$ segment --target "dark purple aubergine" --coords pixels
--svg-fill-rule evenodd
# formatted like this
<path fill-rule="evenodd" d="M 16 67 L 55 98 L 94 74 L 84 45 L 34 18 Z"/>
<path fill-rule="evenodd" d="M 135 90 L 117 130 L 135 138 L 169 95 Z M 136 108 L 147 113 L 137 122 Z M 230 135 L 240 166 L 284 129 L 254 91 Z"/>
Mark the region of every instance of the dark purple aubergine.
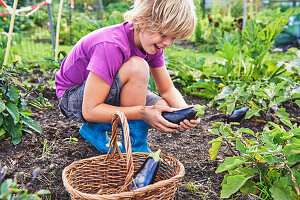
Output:
<path fill-rule="evenodd" d="M 187 108 L 186 108 L 174 111 L 175 112 L 162 112 L 162 116 L 167 120 L 170 122 L 177 124 L 180 124 L 180 122 L 186 119 L 188 120 L 195 119 L 196 119 L 196 117 L 197 111 L 193 110 L 193 107 L 189 107 Z"/>
<path fill-rule="evenodd" d="M 239 122 L 244 118 L 246 114 L 249 109 L 250 108 L 244 107 L 243 108 L 235 110 L 233 112 L 231 115 L 227 114 L 225 116 L 228 123 L 233 122 Z"/>
<path fill-rule="evenodd" d="M 150 184 L 153 184 L 158 170 L 159 169 L 161 160 L 160 155 L 161 150 L 160 149 L 154 153 L 150 153 L 142 165 L 138 170 L 133 176 L 134 183 L 136 184 L 137 188 L 135 187 L 133 183 L 131 183 L 131 190 L 136 190 L 134 189 L 140 188 L 146 186 Z"/>

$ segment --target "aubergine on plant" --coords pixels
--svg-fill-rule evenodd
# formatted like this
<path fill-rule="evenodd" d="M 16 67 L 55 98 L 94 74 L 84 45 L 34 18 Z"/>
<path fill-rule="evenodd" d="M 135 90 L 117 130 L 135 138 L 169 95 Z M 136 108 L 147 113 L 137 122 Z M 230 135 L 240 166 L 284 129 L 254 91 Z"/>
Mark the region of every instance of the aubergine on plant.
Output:
<path fill-rule="evenodd" d="M 172 112 L 162 112 L 162 116 L 167 120 L 170 122 L 177 124 L 180 124 L 180 122 L 186 119 L 189 120 L 199 118 L 202 116 L 203 116 L 206 106 L 196 105 L 194 106 L 192 106 L 174 111 Z"/>
<path fill-rule="evenodd" d="M 155 178 L 158 170 L 160 166 L 161 161 L 160 154 L 161 150 L 159 149 L 154 153 L 150 153 L 142 165 L 138 170 L 133 176 L 134 183 L 131 183 L 131 190 L 135 190 L 135 189 L 143 187 L 148 185 L 154 183 Z"/>
<path fill-rule="evenodd" d="M 246 114 L 249 109 L 248 107 L 244 107 L 239 109 L 233 111 L 233 112 L 230 116 L 228 113 L 225 115 L 227 122 L 227 123 L 232 122 L 239 122 L 244 118 Z"/>

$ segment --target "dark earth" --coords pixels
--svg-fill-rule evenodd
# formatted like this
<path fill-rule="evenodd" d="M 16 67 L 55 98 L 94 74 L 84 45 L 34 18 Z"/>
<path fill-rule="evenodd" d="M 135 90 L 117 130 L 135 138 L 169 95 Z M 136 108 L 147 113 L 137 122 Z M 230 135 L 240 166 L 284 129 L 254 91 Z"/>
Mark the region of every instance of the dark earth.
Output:
<path fill-rule="evenodd" d="M 31 108 L 33 114 L 32 118 L 39 124 L 42 129 L 42 134 L 23 134 L 22 142 L 15 146 L 11 142 L 10 138 L 0 141 L 0 163 L 2 167 L 7 166 L 7 172 L 5 178 L 15 178 L 22 188 L 31 180 L 32 173 L 37 167 L 41 168 L 41 172 L 28 188 L 30 193 L 36 192 L 41 189 L 49 189 L 51 192 L 51 196 L 42 196 L 41 199 L 62 200 L 70 199 L 68 192 L 64 188 L 62 180 L 62 173 L 63 169 L 74 161 L 95 156 L 102 155 L 94 146 L 84 140 L 79 133 L 80 123 L 75 123 L 63 117 L 60 113 L 57 106 L 57 100 L 54 89 L 47 88 L 43 93 L 53 106 L 52 109 L 43 111 L 33 108 Z M 210 160 L 210 156 L 208 151 L 211 146 L 208 142 L 216 137 L 208 131 L 213 123 L 220 121 L 224 121 L 224 117 L 221 111 L 217 110 L 216 107 L 207 108 L 205 115 L 201 119 L 201 124 L 195 128 L 184 132 L 180 131 L 173 133 L 161 133 L 153 129 L 149 130 L 148 142 L 151 150 L 154 151 L 161 148 L 163 154 L 172 156 L 179 160 L 184 166 L 186 174 L 180 183 L 175 198 L 176 200 L 195 199 L 220 199 L 221 183 L 223 179 L 224 173 L 216 174 L 215 171 L 226 155 L 231 157 L 230 153 L 226 154 L 225 146 L 220 147 L 222 148 L 215 161 Z M 238 127 L 248 127 L 255 131 L 261 131 L 264 125 L 263 123 L 257 123 L 250 120 L 243 120 Z M 186 101 L 190 104 L 206 104 L 209 102 L 197 97 L 189 96 L 185 96 Z M 288 102 L 286 107 L 288 112 L 299 116 L 299 110 Z M 249 197 L 237 196 L 237 199 L 252 199 Z M 70 140 L 70 137 L 76 137 L 78 141 Z"/>

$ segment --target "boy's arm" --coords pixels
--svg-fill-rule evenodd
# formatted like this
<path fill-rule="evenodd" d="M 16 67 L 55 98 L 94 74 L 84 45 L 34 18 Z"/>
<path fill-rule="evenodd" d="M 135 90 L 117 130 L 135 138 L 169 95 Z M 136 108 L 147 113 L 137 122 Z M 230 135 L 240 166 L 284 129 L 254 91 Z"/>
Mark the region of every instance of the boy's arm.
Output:
<path fill-rule="evenodd" d="M 187 105 L 183 97 L 179 91 L 175 88 L 168 72 L 165 66 L 161 67 L 155 68 L 150 68 L 151 73 L 160 94 L 167 102 L 171 107 L 178 108 L 186 107 Z M 194 127 L 198 124 L 200 123 L 200 119 L 198 118 L 199 119 L 187 121 L 189 120 L 183 120 L 185 121 L 181 122 L 179 128 L 182 130 L 187 130 Z"/>
<path fill-rule="evenodd" d="M 164 66 L 156 68 L 150 68 L 151 73 L 159 92 L 159 93 L 164 100 L 166 100 L 170 107 L 179 108 L 186 107 L 187 105 L 181 94 L 174 86 L 166 67 Z"/>

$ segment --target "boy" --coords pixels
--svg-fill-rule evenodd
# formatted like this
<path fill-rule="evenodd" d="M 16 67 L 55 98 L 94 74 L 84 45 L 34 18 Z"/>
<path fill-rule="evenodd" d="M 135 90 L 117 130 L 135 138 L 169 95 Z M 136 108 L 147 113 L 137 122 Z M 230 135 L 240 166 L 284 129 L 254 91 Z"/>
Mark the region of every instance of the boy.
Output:
<path fill-rule="evenodd" d="M 111 129 L 111 120 L 114 113 L 118 110 L 123 112 L 128 120 L 133 151 L 150 152 L 147 142 L 147 137 L 149 125 L 161 132 L 173 132 L 178 129 L 185 130 L 192 128 L 199 124 L 201 120 L 185 120 L 178 125 L 167 121 L 160 115 L 164 111 L 171 112 L 176 108 L 186 107 L 187 105 L 182 96 L 174 86 L 164 64 L 163 49 L 173 44 L 176 39 L 183 39 L 192 35 L 196 23 L 195 8 L 192 0 L 135 0 L 133 9 L 127 12 L 124 17 L 127 21 L 121 24 L 97 30 L 87 35 L 80 40 L 62 62 L 61 68 L 56 75 L 56 92 L 59 99 L 59 106 L 64 116 L 79 122 L 84 122 L 79 132 L 84 138 L 95 146 L 99 151 L 108 152 L 109 140 L 106 131 Z M 159 96 L 147 90 L 149 78 L 150 71 L 160 94 Z M 120 146 L 123 152 L 124 148 Z"/>

